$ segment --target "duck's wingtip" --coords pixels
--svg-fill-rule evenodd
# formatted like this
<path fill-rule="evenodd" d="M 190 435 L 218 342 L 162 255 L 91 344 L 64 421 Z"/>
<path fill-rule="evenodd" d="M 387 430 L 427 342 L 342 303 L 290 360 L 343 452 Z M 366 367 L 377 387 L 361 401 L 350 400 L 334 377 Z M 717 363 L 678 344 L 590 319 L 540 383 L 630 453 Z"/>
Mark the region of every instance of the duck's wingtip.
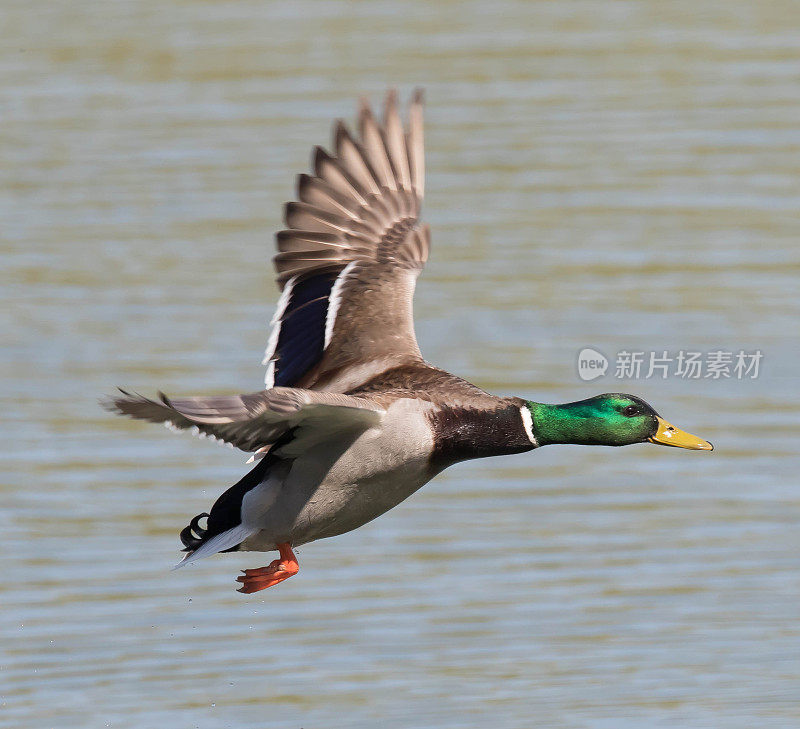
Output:
<path fill-rule="evenodd" d="M 100 407 L 110 412 L 120 413 L 117 403 L 118 400 L 123 399 L 117 394 L 105 394 L 97 398 L 97 401 Z M 129 398 L 132 397 L 131 393 L 118 386 L 117 388 L 118 392 L 125 398 Z"/>

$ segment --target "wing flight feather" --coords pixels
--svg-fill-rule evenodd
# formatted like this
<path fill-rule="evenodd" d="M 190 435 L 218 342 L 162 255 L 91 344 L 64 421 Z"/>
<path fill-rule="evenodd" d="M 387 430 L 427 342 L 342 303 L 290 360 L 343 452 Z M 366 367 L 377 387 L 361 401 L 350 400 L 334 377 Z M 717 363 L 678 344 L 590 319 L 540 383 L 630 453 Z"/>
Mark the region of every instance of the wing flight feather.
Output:
<path fill-rule="evenodd" d="M 312 160 L 313 175 L 302 174 L 297 177 L 297 202 L 286 203 L 285 214 L 286 229 L 277 234 L 277 254 L 274 260 L 279 288 L 291 291 L 275 319 L 267 353 L 267 387 L 296 385 L 308 388 L 345 389 L 355 381 L 390 364 L 421 359 L 413 329 L 412 297 L 415 280 L 427 259 L 430 245 L 428 228 L 418 224 L 424 185 L 424 155 L 422 97 L 420 90 L 412 96 L 405 130 L 394 90 L 386 98 L 382 123 L 378 122 L 367 103 L 361 100 L 357 139 L 341 120 L 334 125 L 332 154 L 316 146 Z M 313 289 L 316 307 L 309 307 L 306 289 Z"/>

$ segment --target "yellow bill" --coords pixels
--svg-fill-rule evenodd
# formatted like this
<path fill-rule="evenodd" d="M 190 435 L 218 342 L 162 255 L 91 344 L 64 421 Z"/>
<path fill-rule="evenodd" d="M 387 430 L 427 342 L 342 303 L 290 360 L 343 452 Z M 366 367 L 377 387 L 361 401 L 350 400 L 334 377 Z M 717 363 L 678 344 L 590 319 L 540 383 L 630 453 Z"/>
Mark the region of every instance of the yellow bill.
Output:
<path fill-rule="evenodd" d="M 713 446 L 711 443 L 701 439 L 696 436 L 681 430 L 672 425 L 658 416 L 658 429 L 656 434 L 648 439 L 650 442 L 663 445 L 698 450 L 713 450 Z"/>

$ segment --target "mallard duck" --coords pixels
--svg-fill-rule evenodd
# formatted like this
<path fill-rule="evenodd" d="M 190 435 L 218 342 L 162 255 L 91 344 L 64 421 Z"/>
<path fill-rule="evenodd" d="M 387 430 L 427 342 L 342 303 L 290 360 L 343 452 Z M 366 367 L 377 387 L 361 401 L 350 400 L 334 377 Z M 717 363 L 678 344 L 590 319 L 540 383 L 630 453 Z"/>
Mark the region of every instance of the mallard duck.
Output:
<path fill-rule="evenodd" d="M 357 138 L 341 120 L 334 125 L 332 154 L 317 146 L 313 155 L 313 174 L 298 176 L 297 199 L 285 206 L 286 229 L 278 233 L 275 266 L 280 296 L 263 362 L 267 367 L 264 391 L 230 396 L 150 399 L 123 391 L 105 402 L 116 413 L 215 438 L 252 453 L 257 465 L 215 502 L 210 511 L 194 517 L 180 535 L 186 554 L 178 567 L 221 552 L 278 550 L 279 557 L 266 567 L 246 570 L 237 579 L 242 593 L 252 593 L 282 582 L 299 571 L 293 547 L 351 531 L 392 509 L 450 465 L 470 459 L 521 453 L 552 444 L 620 446 L 646 442 L 691 449 L 712 450 L 711 444 L 671 425 L 640 397 L 615 392 L 564 404 L 547 404 L 490 394 L 461 378 L 424 361 L 415 338 L 412 309 L 414 286 L 430 252 L 429 228 L 419 221 L 424 188 L 423 101 L 419 90 L 412 96 L 404 128 L 394 91 L 387 95 L 381 124 L 365 101 L 360 104 Z"/>

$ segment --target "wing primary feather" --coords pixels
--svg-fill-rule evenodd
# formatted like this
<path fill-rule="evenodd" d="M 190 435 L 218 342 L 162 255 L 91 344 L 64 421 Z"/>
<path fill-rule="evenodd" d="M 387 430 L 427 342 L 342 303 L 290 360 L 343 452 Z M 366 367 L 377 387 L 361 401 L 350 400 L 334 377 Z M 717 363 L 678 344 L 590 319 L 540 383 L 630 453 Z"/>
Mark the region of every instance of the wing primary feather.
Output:
<path fill-rule="evenodd" d="M 313 159 L 313 166 L 316 176 L 324 180 L 341 194 L 351 197 L 362 205 L 366 204 L 367 193 L 360 186 L 323 148 L 319 146 L 315 148 Z"/>
<path fill-rule="evenodd" d="M 411 188 L 411 182 L 408 164 L 408 157 L 405 145 L 405 138 L 397 106 L 397 95 L 396 90 L 390 90 L 387 94 L 386 98 L 384 116 L 384 128 L 386 147 L 389 152 L 390 159 L 400 187 L 407 190 Z"/>
<path fill-rule="evenodd" d="M 395 176 L 384 141 L 382 132 L 374 116 L 367 100 L 362 98 L 360 103 L 359 122 L 359 127 L 361 139 L 381 187 L 395 192 L 397 188 Z"/>
<path fill-rule="evenodd" d="M 343 235 L 350 231 L 353 221 L 331 212 L 302 202 L 292 202 L 285 204 L 285 224 L 290 228 L 313 232 L 328 233 Z"/>
<path fill-rule="evenodd" d="M 297 194 L 300 201 L 313 205 L 350 218 L 358 218 L 358 210 L 362 207 L 358 201 L 349 196 L 343 195 L 319 177 L 313 177 L 307 174 L 300 174 L 297 180 Z"/>
<path fill-rule="evenodd" d="M 341 165 L 361 186 L 367 194 L 377 194 L 380 188 L 374 174 L 357 143 L 353 139 L 344 123 L 340 119 L 336 124 L 334 134 L 334 148 Z"/>
<path fill-rule="evenodd" d="M 407 146 L 412 187 L 420 200 L 424 195 L 424 178 L 425 174 L 424 157 L 424 136 L 423 113 L 424 95 L 422 89 L 416 88 L 413 94 L 409 110 L 409 131 L 407 137 Z"/>

